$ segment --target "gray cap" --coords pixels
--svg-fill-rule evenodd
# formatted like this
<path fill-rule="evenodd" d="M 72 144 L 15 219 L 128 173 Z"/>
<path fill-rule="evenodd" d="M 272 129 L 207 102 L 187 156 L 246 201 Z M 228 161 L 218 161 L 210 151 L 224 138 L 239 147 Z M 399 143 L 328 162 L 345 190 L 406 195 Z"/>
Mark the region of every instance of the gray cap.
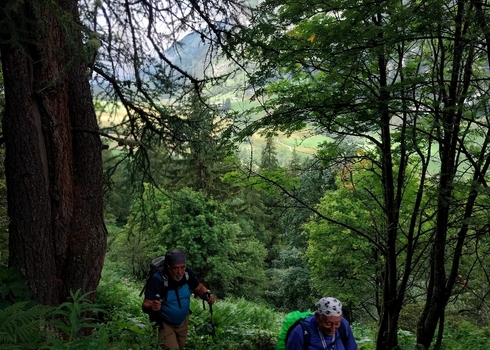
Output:
<path fill-rule="evenodd" d="M 165 258 L 165 264 L 169 266 L 185 263 L 186 261 L 185 254 L 183 250 L 171 250 L 166 253 Z"/>
<path fill-rule="evenodd" d="M 315 304 L 317 311 L 320 315 L 329 316 L 341 316 L 342 314 L 342 304 L 338 299 L 330 297 L 323 297 Z"/>

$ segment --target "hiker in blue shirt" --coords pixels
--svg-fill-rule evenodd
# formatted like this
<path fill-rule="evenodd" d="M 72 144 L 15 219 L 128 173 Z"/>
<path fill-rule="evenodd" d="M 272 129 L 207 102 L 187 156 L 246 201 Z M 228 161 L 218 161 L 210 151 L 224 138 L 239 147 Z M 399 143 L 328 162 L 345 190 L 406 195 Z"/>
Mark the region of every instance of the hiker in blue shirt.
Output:
<path fill-rule="evenodd" d="M 192 292 L 212 305 L 215 301 L 214 297 L 202 283 L 198 279 L 191 269 L 186 266 L 185 253 L 181 250 L 171 250 L 166 253 L 165 258 L 165 267 L 163 272 L 158 271 L 151 277 L 145 291 L 145 298 L 142 304 L 142 308 L 144 312 L 150 314 L 150 319 L 155 321 L 159 328 L 158 334 L 162 349 L 183 349 L 187 338 L 190 306 L 190 297 Z"/>
<path fill-rule="evenodd" d="M 306 318 L 303 322 L 306 327 L 305 331 L 309 331 L 310 342 L 307 349 L 314 350 L 359 350 L 348 321 L 342 317 L 342 305 L 340 301 L 331 297 L 323 297 L 316 304 L 316 310 L 314 314 Z M 286 346 L 286 350 L 304 350 L 304 342 L 303 327 L 299 324 L 293 328 L 287 338 Z M 338 331 L 341 326 L 343 331 Z"/>

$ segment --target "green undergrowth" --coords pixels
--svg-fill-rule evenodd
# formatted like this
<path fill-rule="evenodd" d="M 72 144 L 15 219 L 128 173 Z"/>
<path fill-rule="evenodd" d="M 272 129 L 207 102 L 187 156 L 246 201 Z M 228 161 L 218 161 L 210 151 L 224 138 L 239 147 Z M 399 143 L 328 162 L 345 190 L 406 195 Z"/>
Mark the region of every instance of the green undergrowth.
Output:
<path fill-rule="evenodd" d="M 30 300 L 25 300 L 25 291 L 21 289 L 16 279 L 13 290 L 4 283 L 3 305 L 0 309 L 0 349 L 78 349 L 111 350 L 159 350 L 158 341 L 155 330 L 145 314 L 140 310 L 143 297 L 139 295 L 142 283 L 120 277 L 116 264 L 105 270 L 94 303 L 89 301 L 90 293 L 83 294 L 78 291 L 71 293 L 71 299 L 56 308 L 41 306 Z M 284 314 L 273 309 L 267 305 L 249 301 L 242 298 L 231 298 L 217 301 L 211 308 L 198 299 L 192 298 L 191 306 L 190 328 L 186 350 L 274 350 Z M 478 327 L 462 317 L 453 315 L 447 318 L 443 342 L 439 350 L 488 350 L 490 342 L 490 327 Z M 376 329 L 375 325 L 366 325 L 353 322 L 352 329 L 361 350 L 375 350 Z M 399 330 L 399 350 L 416 350 L 414 332 Z"/>
<path fill-rule="evenodd" d="M 271 350 L 275 349 L 276 337 L 282 323 L 282 314 L 264 305 L 242 299 L 233 299 L 219 300 L 210 308 L 207 302 L 203 304 L 200 299 L 192 298 L 191 303 L 190 329 L 186 349 L 201 350 L 233 350 Z M 148 320 L 148 316 L 141 311 L 141 304 L 144 297 L 139 295 L 141 291 L 142 283 L 119 277 L 117 264 L 111 264 L 104 271 L 103 277 L 97 293 L 96 302 L 105 306 L 110 311 L 103 318 L 105 322 L 112 324 L 125 322 L 128 329 L 129 323 L 140 330 L 142 338 L 150 338 L 145 341 L 145 345 L 156 339 L 156 332 Z M 148 349 L 148 347 L 140 347 L 140 344 L 133 344 L 131 349 Z"/>

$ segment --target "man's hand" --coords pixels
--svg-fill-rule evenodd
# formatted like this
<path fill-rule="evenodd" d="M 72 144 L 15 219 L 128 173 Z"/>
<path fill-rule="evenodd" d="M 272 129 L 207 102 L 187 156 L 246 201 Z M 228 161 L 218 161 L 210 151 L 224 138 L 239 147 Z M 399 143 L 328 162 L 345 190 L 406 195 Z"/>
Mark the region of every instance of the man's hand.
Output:
<path fill-rule="evenodd" d="M 146 313 L 151 314 L 152 312 L 156 312 L 160 311 L 161 307 L 161 301 L 158 297 L 158 299 L 152 300 L 148 299 L 144 299 L 142 306 L 142 310 Z"/>
<path fill-rule="evenodd" d="M 210 304 L 213 304 L 215 301 L 214 295 L 202 284 L 199 284 L 199 285 L 193 292 L 197 295 L 202 299 L 206 301 Z"/>
<path fill-rule="evenodd" d="M 215 298 L 213 294 L 208 290 L 208 292 L 207 290 L 204 296 L 204 300 L 205 300 L 210 304 L 214 304 L 215 300 Z"/>
<path fill-rule="evenodd" d="M 155 312 L 158 311 L 160 311 L 161 307 L 161 301 L 159 300 L 153 300 L 151 304 L 151 310 Z"/>

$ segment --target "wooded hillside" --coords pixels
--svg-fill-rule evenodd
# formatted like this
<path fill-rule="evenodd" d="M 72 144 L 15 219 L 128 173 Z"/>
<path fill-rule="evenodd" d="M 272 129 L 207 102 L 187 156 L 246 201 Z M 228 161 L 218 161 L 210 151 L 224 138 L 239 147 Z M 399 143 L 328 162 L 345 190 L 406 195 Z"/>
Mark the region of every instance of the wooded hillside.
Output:
<path fill-rule="evenodd" d="M 488 180 L 490 138 L 488 112 L 490 48 L 487 3 L 470 0 L 423 2 L 280 1 L 268 0 L 252 5 L 235 0 L 198 2 L 175 1 L 69 1 L 51 3 L 6 1 L 0 5 L 0 53 L 2 61 L 2 145 L 5 168 L 3 214 L 9 247 L 2 247 L 2 264 L 21 270 L 32 298 L 53 308 L 71 299 L 94 301 L 104 266 L 128 281 L 143 281 L 150 259 L 176 247 L 186 250 L 189 264 L 220 299 L 240 298 L 266 304 L 278 312 L 309 308 L 323 295 L 340 298 L 350 319 L 375 328 L 374 350 L 392 350 L 405 344 L 399 330 L 409 330 L 420 349 L 442 348 L 454 324 L 462 319 L 483 328 L 488 326 L 488 264 L 486 260 L 489 221 Z M 15 297 L 5 292 L 8 307 L 31 296 Z"/>

